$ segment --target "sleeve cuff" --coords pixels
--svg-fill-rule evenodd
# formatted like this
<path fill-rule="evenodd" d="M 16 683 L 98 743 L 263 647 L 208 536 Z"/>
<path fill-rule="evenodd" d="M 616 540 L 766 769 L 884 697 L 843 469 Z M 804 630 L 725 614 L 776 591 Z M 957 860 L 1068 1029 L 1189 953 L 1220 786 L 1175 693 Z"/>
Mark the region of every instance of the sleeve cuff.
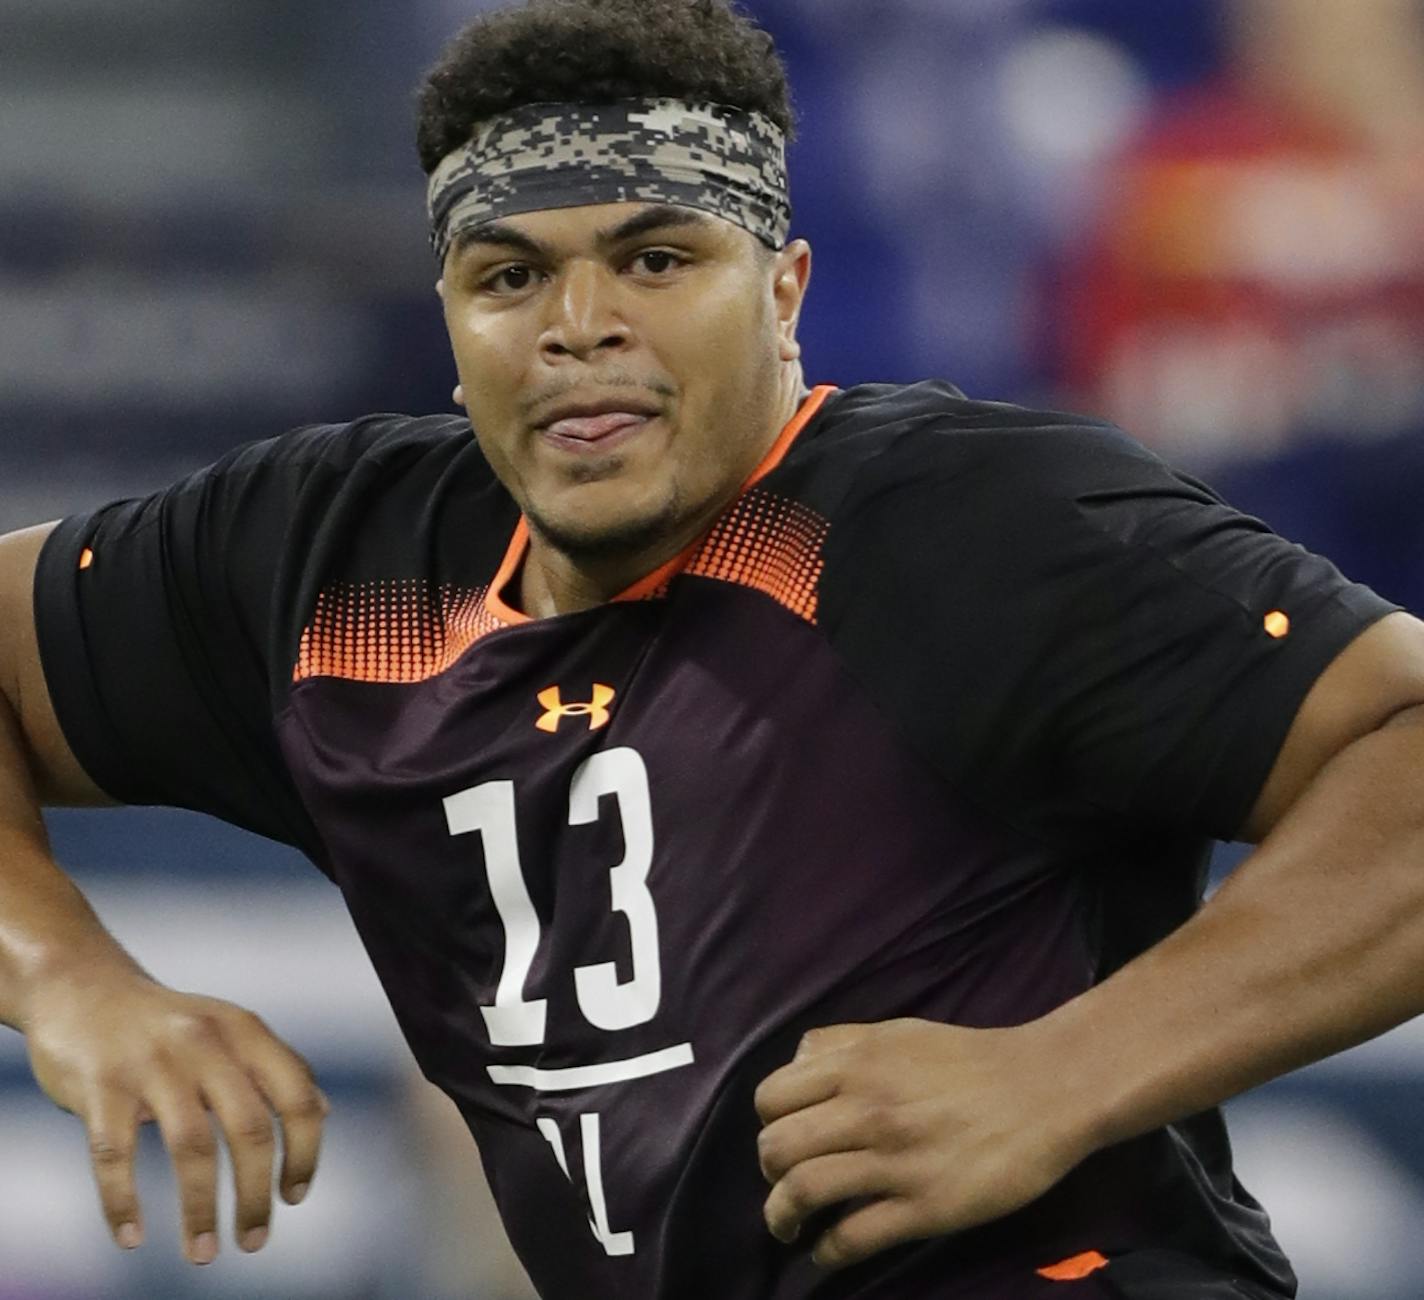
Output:
<path fill-rule="evenodd" d="M 1310 615 L 1309 631 L 1284 639 L 1281 656 L 1261 679 L 1253 708 L 1242 720 L 1203 795 L 1201 805 L 1212 833 L 1222 839 L 1235 839 L 1265 786 L 1305 697 L 1334 659 L 1365 630 L 1386 616 L 1402 609 L 1363 586 L 1352 585 L 1336 593 L 1326 604 Z"/>

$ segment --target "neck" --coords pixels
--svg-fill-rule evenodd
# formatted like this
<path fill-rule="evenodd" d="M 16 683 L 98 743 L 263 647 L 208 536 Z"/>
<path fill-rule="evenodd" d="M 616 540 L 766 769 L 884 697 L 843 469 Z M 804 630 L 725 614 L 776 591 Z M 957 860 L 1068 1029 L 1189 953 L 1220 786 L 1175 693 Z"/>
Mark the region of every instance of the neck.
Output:
<path fill-rule="evenodd" d="M 533 619 L 580 611 L 606 603 L 680 554 L 706 532 L 737 496 L 741 479 L 736 490 L 709 503 L 707 507 L 642 550 L 603 559 L 575 558 L 553 546 L 531 527 L 529 548 L 520 578 L 520 599 L 523 610 Z M 795 362 L 784 368 L 778 399 L 764 438 L 758 441 L 757 465 L 763 460 L 786 425 L 791 421 L 807 395 L 801 363 Z"/>

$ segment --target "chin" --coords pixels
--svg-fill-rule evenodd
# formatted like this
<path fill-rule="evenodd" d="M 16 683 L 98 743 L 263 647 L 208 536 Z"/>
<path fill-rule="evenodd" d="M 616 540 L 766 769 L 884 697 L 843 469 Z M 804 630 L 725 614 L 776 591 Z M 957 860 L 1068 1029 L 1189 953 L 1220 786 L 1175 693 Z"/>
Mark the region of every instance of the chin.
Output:
<path fill-rule="evenodd" d="M 676 534 L 685 517 L 675 494 L 662 508 L 647 513 L 602 519 L 550 517 L 528 507 L 525 512 L 531 526 L 547 544 L 576 561 L 605 561 L 639 556 Z"/>

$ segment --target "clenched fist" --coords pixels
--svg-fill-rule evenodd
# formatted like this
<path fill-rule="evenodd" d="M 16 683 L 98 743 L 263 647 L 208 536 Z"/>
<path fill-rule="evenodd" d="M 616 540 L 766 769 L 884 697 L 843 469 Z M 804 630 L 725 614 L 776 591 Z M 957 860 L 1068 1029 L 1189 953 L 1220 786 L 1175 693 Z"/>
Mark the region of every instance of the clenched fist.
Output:
<path fill-rule="evenodd" d="M 846 1203 L 844 1215 L 816 1242 L 812 1256 L 823 1268 L 847 1267 L 896 1244 L 966 1229 L 1008 1214 L 1044 1193 L 1090 1153 L 1091 1145 L 1064 1123 L 1061 1091 L 1031 1028 L 973 1030 L 912 1019 L 875 1024 L 835 1026 L 806 1034 L 794 1061 L 768 1077 L 756 1092 L 756 1106 L 764 1127 L 759 1137 L 760 1167 L 773 1188 L 765 1207 L 766 1222 L 779 1241 L 795 1241 L 808 1217 Z"/>

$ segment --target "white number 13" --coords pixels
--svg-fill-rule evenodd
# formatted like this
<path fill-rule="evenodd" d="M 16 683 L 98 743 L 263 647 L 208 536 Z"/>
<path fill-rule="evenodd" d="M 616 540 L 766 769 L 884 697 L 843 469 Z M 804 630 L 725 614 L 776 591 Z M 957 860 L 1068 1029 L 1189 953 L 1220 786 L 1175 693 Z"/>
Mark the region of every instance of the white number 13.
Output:
<path fill-rule="evenodd" d="M 625 857 L 610 873 L 612 907 L 627 918 L 631 940 L 632 975 L 620 983 L 614 961 L 576 968 L 574 975 L 579 1007 L 591 1025 L 606 1030 L 626 1029 L 652 1020 L 660 1004 L 661 982 L 657 914 L 646 882 L 655 852 L 647 770 L 638 752 L 625 747 L 594 754 L 575 771 L 570 788 L 569 825 L 580 826 L 598 822 L 601 799 L 613 795 L 622 823 Z M 547 999 L 524 999 L 525 984 L 538 949 L 541 930 L 520 862 L 517 838 L 514 784 L 495 780 L 443 800 L 451 835 L 480 834 L 491 895 L 505 932 L 505 956 L 493 1006 L 480 1008 L 493 1044 L 503 1046 L 537 1045 L 544 1041 Z"/>

